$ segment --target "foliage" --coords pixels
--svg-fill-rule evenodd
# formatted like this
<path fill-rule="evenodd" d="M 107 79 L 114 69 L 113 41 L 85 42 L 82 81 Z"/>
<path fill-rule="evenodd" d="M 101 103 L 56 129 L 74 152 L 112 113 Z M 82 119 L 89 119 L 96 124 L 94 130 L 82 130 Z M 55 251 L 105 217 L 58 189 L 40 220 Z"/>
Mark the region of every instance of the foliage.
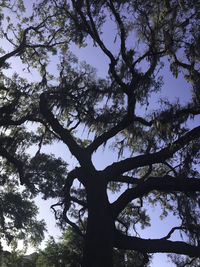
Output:
<path fill-rule="evenodd" d="M 6 183 L 1 191 L 1 234 L 1 238 L 5 239 L 10 245 L 16 238 L 25 240 L 25 247 L 28 242 L 33 245 L 37 245 L 43 239 L 44 235 L 43 230 L 44 232 L 45 226 L 44 221 L 38 221 L 37 218 L 38 209 L 34 203 L 29 200 L 28 196 L 24 193 L 19 193 L 10 185 L 7 188 Z"/>
<path fill-rule="evenodd" d="M 75 235 L 72 230 L 67 230 L 67 232 L 63 235 L 61 240 L 60 242 L 56 242 L 53 237 L 50 237 L 50 238 L 47 243 L 45 249 L 39 253 L 39 256 L 37 260 L 36 266 L 39 267 L 47 267 L 47 266 L 51 267 L 56 266 L 56 267 L 69 266 L 80 266 L 82 253 L 82 242 L 80 242 L 80 238 L 77 234 Z"/>
<path fill-rule="evenodd" d="M 15 248 L 10 252 L 6 251 L 2 251 L 1 258 L 1 266 L 10 267 L 14 267 L 12 266 L 19 267 L 36 267 L 36 261 L 38 257 L 38 255 L 39 254 L 35 253 L 28 255 L 24 255 L 25 252 L 22 250 L 23 251 L 18 250 Z"/>
<path fill-rule="evenodd" d="M 66 232 L 63 233 L 59 242 L 56 242 L 54 238 L 50 237 L 48 241 L 44 250 L 40 251 L 39 255 L 37 260 L 36 267 L 63 267 L 61 266 L 69 267 L 73 266 L 75 267 L 81 266 L 82 259 L 83 253 L 83 239 L 71 228 L 67 228 Z M 114 266 L 118 267 L 127 266 L 125 267 L 134 266 L 140 266 L 140 264 L 145 264 L 141 266 L 147 266 L 144 259 L 142 254 L 129 251 L 124 251 L 116 249 L 114 251 Z"/>
<path fill-rule="evenodd" d="M 19 267 L 24 266 L 22 265 L 23 263 L 23 254 L 22 254 L 18 251 L 17 250 L 13 250 L 12 253 L 11 253 L 6 257 L 5 261 L 5 265 L 6 267 L 10 267 L 14 266 Z"/>
<path fill-rule="evenodd" d="M 56 203 L 52 207 L 59 225 L 63 228 L 69 225 L 84 238 L 83 266 L 113 266 L 112 253 L 119 250 L 130 250 L 135 262 L 141 256 L 147 264 L 150 253 L 162 252 L 188 256 L 198 261 L 200 233 L 199 223 L 200 189 L 199 171 L 200 129 L 198 122 L 200 111 L 199 104 L 200 80 L 199 67 L 200 5 L 198 0 L 166 1 L 157 0 L 153 1 L 76 0 L 68 1 L 43 0 L 39 4 L 35 3 L 30 16 L 26 16 L 23 0 L 14 5 L 11 0 L 0 3 L 1 37 L 9 47 L 2 47 L 0 61 L 0 110 L 1 202 L 1 236 L 9 241 L 15 236 L 25 238 L 28 233 L 34 236 L 34 240 L 39 241 L 42 236 L 43 222 L 37 222 L 36 217 L 37 210 L 30 199 L 39 194 L 45 199 L 54 198 Z M 180 224 L 174 227 L 160 239 L 144 239 L 134 235 L 139 227 L 150 227 L 150 215 L 144 203 L 148 202 L 154 207 L 158 202 L 163 209 L 162 219 L 172 213 L 180 220 Z M 107 77 L 98 78 L 96 69 L 85 62 L 79 62 L 78 58 L 70 52 L 70 46 L 74 44 L 83 49 L 88 43 L 98 47 L 109 61 Z M 191 85 L 192 98 L 184 102 L 181 98 L 171 101 L 163 97 L 168 90 L 164 83 L 165 79 L 162 69 L 164 65 L 174 77 L 186 80 Z M 102 170 L 97 170 L 92 159 L 98 149 L 103 146 L 112 149 L 118 156 L 118 161 L 109 165 Z M 68 168 L 69 159 L 60 159 L 50 153 L 45 153 L 45 145 L 55 145 L 59 142 L 68 147 L 69 151 L 77 161 L 77 166 L 69 172 Z M 14 57 L 20 60 L 21 68 L 35 74 L 35 79 L 26 79 L 22 74 L 16 73 Z M 178 229 L 186 241 L 170 241 L 171 236 Z M 114 25 L 111 38 L 112 47 L 103 32 L 110 25 Z M 110 191 L 119 194 L 113 203 L 109 202 L 108 195 Z M 58 243 L 51 239 L 48 249 L 56 252 Z M 7 12 L 12 12 L 10 18 L 3 16 Z M 119 261 L 123 258 L 118 253 Z M 153 104 L 154 96 L 157 103 Z"/>

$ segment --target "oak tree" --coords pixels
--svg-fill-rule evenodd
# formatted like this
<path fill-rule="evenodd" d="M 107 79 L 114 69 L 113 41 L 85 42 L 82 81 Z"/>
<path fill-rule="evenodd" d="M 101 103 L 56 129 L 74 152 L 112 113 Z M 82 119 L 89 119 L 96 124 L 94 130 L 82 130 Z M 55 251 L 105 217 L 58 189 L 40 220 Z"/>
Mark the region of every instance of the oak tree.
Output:
<path fill-rule="evenodd" d="M 59 200 L 52 208 L 61 227 L 65 228 L 68 223 L 84 238 L 83 266 L 113 266 L 113 248 L 129 250 L 142 254 L 147 263 L 148 254 L 160 252 L 187 256 L 186 261 L 197 261 L 200 254 L 199 240 L 200 236 L 199 220 L 200 190 L 199 169 L 200 128 L 198 121 L 200 110 L 200 76 L 199 72 L 200 4 L 198 0 L 166 1 L 157 0 L 153 1 L 75 0 L 44 0 L 34 6 L 33 15 L 29 17 L 17 16 L 21 23 L 14 25 L 8 20 L 7 32 L 2 28 L 2 35 L 12 47 L 9 52 L 1 51 L 0 63 L 2 68 L 10 67 L 14 69 L 12 58 L 17 56 L 28 70 L 34 72 L 34 67 L 40 76 L 39 80 L 27 80 L 16 74 L 8 78 L 2 69 L 0 120 L 2 141 L 0 146 L 1 164 L 6 184 L 12 179 L 17 183 L 18 177 L 30 198 L 40 193 L 44 199 L 54 198 Z M 138 224 L 144 227 L 150 226 L 150 215 L 145 203 L 155 206 L 158 202 L 164 210 L 162 216 L 167 216 L 169 212 L 179 217 L 179 223 L 161 238 L 153 239 L 145 239 L 137 236 L 135 230 Z M 92 43 L 109 60 L 107 77 L 98 78 L 96 70 L 85 62 L 80 63 L 70 51 L 70 46 L 73 42 L 81 48 Z M 167 67 L 175 78 L 185 79 L 191 87 L 191 98 L 184 102 L 181 97 L 172 101 L 162 97 L 168 90 L 164 82 L 166 73 L 161 71 L 163 66 Z M 45 154 L 43 148 L 48 144 L 55 144 L 61 142 L 77 160 L 77 166 L 69 172 L 67 168 L 67 162 L 50 154 Z M 118 160 L 100 170 L 96 168 L 92 158 L 98 149 L 111 144 L 108 148 L 118 155 Z M 169 239 L 175 231 L 180 231 L 185 241 L 173 241 Z M 108 42 L 104 33 L 107 27 L 111 27 L 112 43 Z M 113 202 L 109 201 L 109 191 L 118 192 L 118 197 Z M 39 146 L 35 154 L 28 152 L 32 145 Z M 153 97 L 158 100 L 153 105 Z M 83 128 L 86 134 L 80 135 Z M 174 260 L 179 264 L 180 258 Z M 95 66 L 98 68 L 98 58 Z"/>

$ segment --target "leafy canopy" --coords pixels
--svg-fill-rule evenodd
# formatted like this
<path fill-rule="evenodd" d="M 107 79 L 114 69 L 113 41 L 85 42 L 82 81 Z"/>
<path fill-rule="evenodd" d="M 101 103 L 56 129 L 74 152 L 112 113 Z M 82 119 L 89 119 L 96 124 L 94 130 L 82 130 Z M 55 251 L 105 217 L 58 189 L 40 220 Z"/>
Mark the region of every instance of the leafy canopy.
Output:
<path fill-rule="evenodd" d="M 10 208 L 1 213 L 1 236 L 9 239 L 10 231 L 6 225 L 12 223 L 16 229 L 11 237 L 25 230 L 32 233 L 31 224 L 41 231 L 43 222 L 36 222 L 36 207 L 28 199 L 40 194 L 44 199 L 53 198 L 59 201 L 52 206 L 61 228 L 69 224 L 81 235 L 86 237 L 86 260 L 97 239 L 101 245 L 101 233 L 110 233 L 108 245 L 119 249 L 130 249 L 144 254 L 144 259 L 148 258 L 147 254 L 156 252 L 177 253 L 196 258 L 200 255 L 199 240 L 199 218 L 200 188 L 198 164 L 199 164 L 200 132 L 198 121 L 200 110 L 199 42 L 200 34 L 200 5 L 198 0 L 166 1 L 124 1 L 104 0 L 98 1 L 80 0 L 64 1 L 46 0 L 34 5 L 33 14 L 27 18 L 22 0 L 16 6 L 6 0 L 1 3 L 1 37 L 9 46 L 9 52 L 2 46 L 0 61 L 1 70 L 0 75 L 0 123 L 1 131 L 0 140 L 1 172 L 1 200 L 3 207 L 7 202 Z M 143 202 L 155 205 L 159 202 L 163 209 L 162 218 L 171 213 L 179 218 L 180 223 L 159 239 L 148 240 L 128 235 L 136 233 L 138 223 L 142 227 L 150 227 L 150 216 Z M 98 78 L 96 70 L 85 62 L 79 62 L 78 58 L 70 52 L 70 45 L 76 44 L 83 50 L 87 43 L 91 43 L 102 51 L 109 61 L 107 77 Z M 187 102 L 180 99 L 171 102 L 164 98 L 158 99 L 157 94 L 164 95 L 167 88 L 164 84 L 166 73 L 161 72 L 165 64 L 175 78 L 183 78 L 190 84 L 192 96 Z M 92 158 L 98 148 L 111 142 L 119 160 L 100 171 L 95 168 Z M 77 167 L 69 172 L 65 161 L 50 154 L 45 154 L 45 146 L 56 144 L 61 141 L 77 160 Z M 8 74 L 14 67 L 13 57 L 19 58 L 24 69 L 36 74 L 36 79 L 28 80 L 16 73 Z M 187 242 L 173 242 L 169 240 L 176 230 L 180 230 Z M 107 41 L 104 31 L 110 25 L 114 25 L 112 33 L 112 45 Z M 121 194 L 113 203 L 109 203 L 107 190 Z M 3 15 L 5 10 L 14 14 L 10 17 Z M 153 97 L 157 97 L 157 104 L 153 106 Z M 18 23 L 11 23 L 12 18 L 17 18 Z M 31 152 L 33 146 L 37 148 L 35 153 Z M 87 228 L 83 226 L 88 216 Z M 84 128 L 86 135 L 79 135 Z M 93 233 L 100 233 L 93 239 Z M 77 179 L 81 186 L 74 184 Z M 17 200 L 14 204 L 13 197 Z M 23 208 L 19 208 L 20 202 Z"/>

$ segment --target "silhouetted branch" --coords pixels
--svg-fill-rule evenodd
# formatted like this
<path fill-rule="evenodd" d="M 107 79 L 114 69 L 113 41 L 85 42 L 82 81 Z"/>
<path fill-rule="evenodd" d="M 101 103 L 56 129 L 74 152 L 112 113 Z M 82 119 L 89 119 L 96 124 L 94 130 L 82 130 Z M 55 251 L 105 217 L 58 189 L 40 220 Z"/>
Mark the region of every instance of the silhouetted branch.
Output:
<path fill-rule="evenodd" d="M 131 120 L 128 117 L 124 117 L 124 119 L 122 119 L 122 121 L 108 131 L 104 133 L 95 139 L 87 148 L 88 152 L 91 154 L 96 150 L 97 150 L 98 147 L 104 143 L 105 143 L 111 138 L 121 131 L 127 127 L 131 124 Z"/>
<path fill-rule="evenodd" d="M 195 246 L 179 241 L 172 241 L 160 239 L 144 239 L 136 237 L 127 236 L 118 231 L 116 231 L 115 236 L 115 247 L 119 248 L 127 249 L 127 250 L 131 249 L 144 253 L 173 253 L 185 255 L 192 257 L 200 257 L 200 247 Z"/>
<path fill-rule="evenodd" d="M 63 127 L 55 117 L 52 112 L 48 109 L 48 106 L 46 98 L 45 93 L 42 93 L 40 96 L 40 110 L 42 114 L 47 121 L 51 126 L 54 131 L 59 135 L 61 139 L 68 147 L 70 151 L 80 162 L 84 162 L 85 160 L 85 156 L 83 156 L 83 150 L 76 142 L 73 138 L 69 131 Z"/>
<path fill-rule="evenodd" d="M 200 126 L 197 127 L 188 132 L 173 143 L 171 144 L 167 147 L 159 151 L 154 153 L 137 156 L 132 158 L 128 158 L 124 160 L 117 162 L 116 162 L 104 169 L 105 174 L 108 175 L 109 179 L 115 179 L 115 177 L 119 176 L 125 172 L 141 167 L 154 164 L 157 163 L 162 163 L 173 156 L 174 154 L 192 141 L 200 137 Z"/>
<path fill-rule="evenodd" d="M 173 192 L 177 191 L 186 193 L 189 192 L 200 192 L 200 179 L 195 178 L 191 178 L 177 177 L 176 178 L 169 176 L 166 176 L 162 177 L 150 177 L 145 181 L 140 183 L 136 186 L 133 188 L 128 189 L 122 193 L 116 201 L 111 204 L 113 215 L 115 217 L 117 217 L 119 213 L 123 211 L 123 210 L 127 205 L 128 203 L 137 198 L 140 198 L 146 195 L 151 192 L 151 191 L 156 190 L 164 192 Z"/>

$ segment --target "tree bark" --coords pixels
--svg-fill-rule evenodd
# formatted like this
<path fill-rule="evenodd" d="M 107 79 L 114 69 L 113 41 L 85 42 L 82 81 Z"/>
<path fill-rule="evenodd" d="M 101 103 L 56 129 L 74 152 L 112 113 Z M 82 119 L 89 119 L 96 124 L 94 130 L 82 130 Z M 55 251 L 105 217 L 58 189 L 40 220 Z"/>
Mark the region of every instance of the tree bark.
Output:
<path fill-rule="evenodd" d="M 93 177 L 92 181 L 87 187 L 88 209 L 88 213 L 87 230 L 86 235 L 84 252 L 83 261 L 83 267 L 113 267 L 113 257 L 114 231 L 114 221 L 112 217 L 110 206 L 107 195 L 106 188 L 107 184 L 99 177 Z"/>

